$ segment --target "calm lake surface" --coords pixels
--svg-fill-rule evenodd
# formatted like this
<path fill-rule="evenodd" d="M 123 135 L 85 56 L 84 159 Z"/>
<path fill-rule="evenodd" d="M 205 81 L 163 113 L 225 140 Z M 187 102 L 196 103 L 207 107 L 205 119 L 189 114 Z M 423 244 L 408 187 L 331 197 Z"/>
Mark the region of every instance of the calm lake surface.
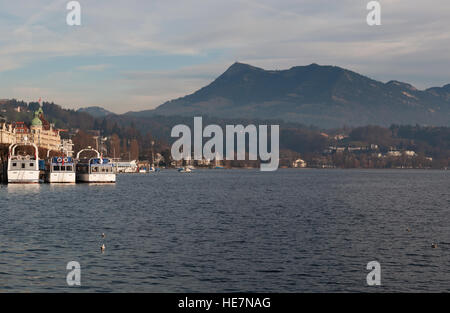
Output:
<path fill-rule="evenodd" d="M 54 291 L 75 292 L 274 292 L 427 291 L 450 291 L 450 171 L 400 170 L 281 170 L 271 173 L 264 173 L 257 170 L 198 170 L 188 175 L 169 170 L 154 174 L 120 175 L 115 185 L 74 185 L 70 186 L 38 185 L 9 185 L 0 187 L 0 292 L 50 292 Z M 78 261 L 81 265 L 81 287 L 68 287 L 66 281 L 68 261 Z M 367 263 L 375 260 L 381 263 L 381 287 L 367 287 Z M 101 254 L 100 247 L 104 242 L 107 250 Z M 437 243 L 439 247 L 432 249 L 431 243 Z"/>

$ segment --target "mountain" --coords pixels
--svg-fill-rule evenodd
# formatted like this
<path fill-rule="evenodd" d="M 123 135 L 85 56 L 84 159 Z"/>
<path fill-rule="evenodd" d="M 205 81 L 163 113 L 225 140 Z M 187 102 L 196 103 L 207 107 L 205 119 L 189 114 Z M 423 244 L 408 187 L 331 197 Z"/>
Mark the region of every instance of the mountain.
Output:
<path fill-rule="evenodd" d="M 92 106 L 90 107 L 82 108 L 78 109 L 77 113 L 78 112 L 83 112 L 87 113 L 96 118 L 102 118 L 112 114 L 115 114 L 101 107 L 96 106 Z"/>
<path fill-rule="evenodd" d="M 407 83 L 392 81 L 385 83 L 374 80 L 349 70 L 334 66 L 321 66 L 317 64 L 293 67 L 287 70 L 267 70 L 241 63 L 235 63 L 210 84 L 187 96 L 167 102 L 153 110 L 126 113 L 133 116 L 178 115 L 183 116 L 205 115 L 214 117 L 228 118 L 279 119 L 286 121 L 318 126 L 327 128 L 338 127 L 345 125 L 354 126 L 373 124 L 377 125 L 404 124 L 413 124 L 450 126 L 450 85 L 423 90 L 419 90 Z"/>

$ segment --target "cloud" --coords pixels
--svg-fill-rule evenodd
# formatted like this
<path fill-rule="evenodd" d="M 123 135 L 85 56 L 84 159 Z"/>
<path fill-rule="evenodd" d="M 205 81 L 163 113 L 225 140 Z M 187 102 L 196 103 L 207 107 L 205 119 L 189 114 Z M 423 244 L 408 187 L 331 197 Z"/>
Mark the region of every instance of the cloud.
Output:
<path fill-rule="evenodd" d="M 92 65 L 85 65 L 76 67 L 77 70 L 86 71 L 103 71 L 111 67 L 111 64 L 96 64 Z"/>
<path fill-rule="evenodd" d="M 380 0 L 382 8 L 382 26 L 370 27 L 366 24 L 366 1 L 342 0 L 238 0 L 220 1 L 216 0 L 82 1 L 82 27 L 65 26 L 66 0 L 19 0 L 4 2 L 0 20 L 0 77 L 9 77 L 3 73 L 26 72 L 16 80 L 17 84 L 26 83 L 29 87 L 53 90 L 59 79 L 65 79 L 65 75 L 49 73 L 55 69 L 40 69 L 47 78 L 38 83 L 29 81 L 27 70 L 52 58 L 63 58 L 74 65 L 66 71 L 79 71 L 79 76 L 71 76 L 70 85 L 83 95 L 78 96 L 63 88 L 52 94 L 68 106 L 79 106 L 95 103 L 116 111 L 154 107 L 164 101 L 192 92 L 208 83 L 235 61 L 247 62 L 268 69 L 281 69 L 313 63 L 339 65 L 380 80 L 395 79 L 410 82 L 420 88 L 450 83 L 446 66 L 450 61 L 450 10 L 450 2 L 446 0 L 423 1 Z M 148 55 L 167 56 L 165 63 L 158 64 L 147 61 L 139 67 L 111 64 L 105 59 L 112 56 L 128 57 L 131 65 L 135 57 Z M 91 88 L 83 76 L 107 70 L 109 76 L 98 77 L 95 88 Z M 12 93 L 7 83 L 0 90 L 1 97 L 9 97 Z M 81 58 L 92 57 L 105 58 L 99 62 L 84 62 Z"/>

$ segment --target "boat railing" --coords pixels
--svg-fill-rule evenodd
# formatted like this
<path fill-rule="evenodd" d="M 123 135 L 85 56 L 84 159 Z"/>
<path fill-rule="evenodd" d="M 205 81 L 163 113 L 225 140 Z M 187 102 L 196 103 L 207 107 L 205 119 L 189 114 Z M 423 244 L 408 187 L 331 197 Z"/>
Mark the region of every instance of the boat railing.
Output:
<path fill-rule="evenodd" d="M 100 153 L 96 150 L 90 147 L 83 149 L 78 152 L 75 159 L 80 160 L 80 156 L 83 152 L 92 151 L 90 152 L 95 152 L 97 156 L 97 158 L 100 158 Z"/>

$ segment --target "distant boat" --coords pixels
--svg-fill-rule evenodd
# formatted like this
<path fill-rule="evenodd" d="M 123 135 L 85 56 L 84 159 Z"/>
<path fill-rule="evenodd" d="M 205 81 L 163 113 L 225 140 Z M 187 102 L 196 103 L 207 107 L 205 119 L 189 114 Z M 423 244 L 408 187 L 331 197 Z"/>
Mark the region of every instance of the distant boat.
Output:
<path fill-rule="evenodd" d="M 180 168 L 179 167 L 178 172 L 183 173 L 189 173 L 193 171 L 188 167 L 183 167 L 185 168 Z"/>
<path fill-rule="evenodd" d="M 40 173 L 39 168 L 39 160 L 38 149 L 36 145 L 32 143 L 22 143 L 20 144 L 14 144 L 10 145 L 9 150 L 7 169 L 7 173 L 8 183 L 12 184 L 15 183 L 23 184 L 26 183 L 39 183 L 39 177 Z M 16 149 L 20 146 L 30 146 L 34 148 L 34 155 L 16 155 Z"/>

